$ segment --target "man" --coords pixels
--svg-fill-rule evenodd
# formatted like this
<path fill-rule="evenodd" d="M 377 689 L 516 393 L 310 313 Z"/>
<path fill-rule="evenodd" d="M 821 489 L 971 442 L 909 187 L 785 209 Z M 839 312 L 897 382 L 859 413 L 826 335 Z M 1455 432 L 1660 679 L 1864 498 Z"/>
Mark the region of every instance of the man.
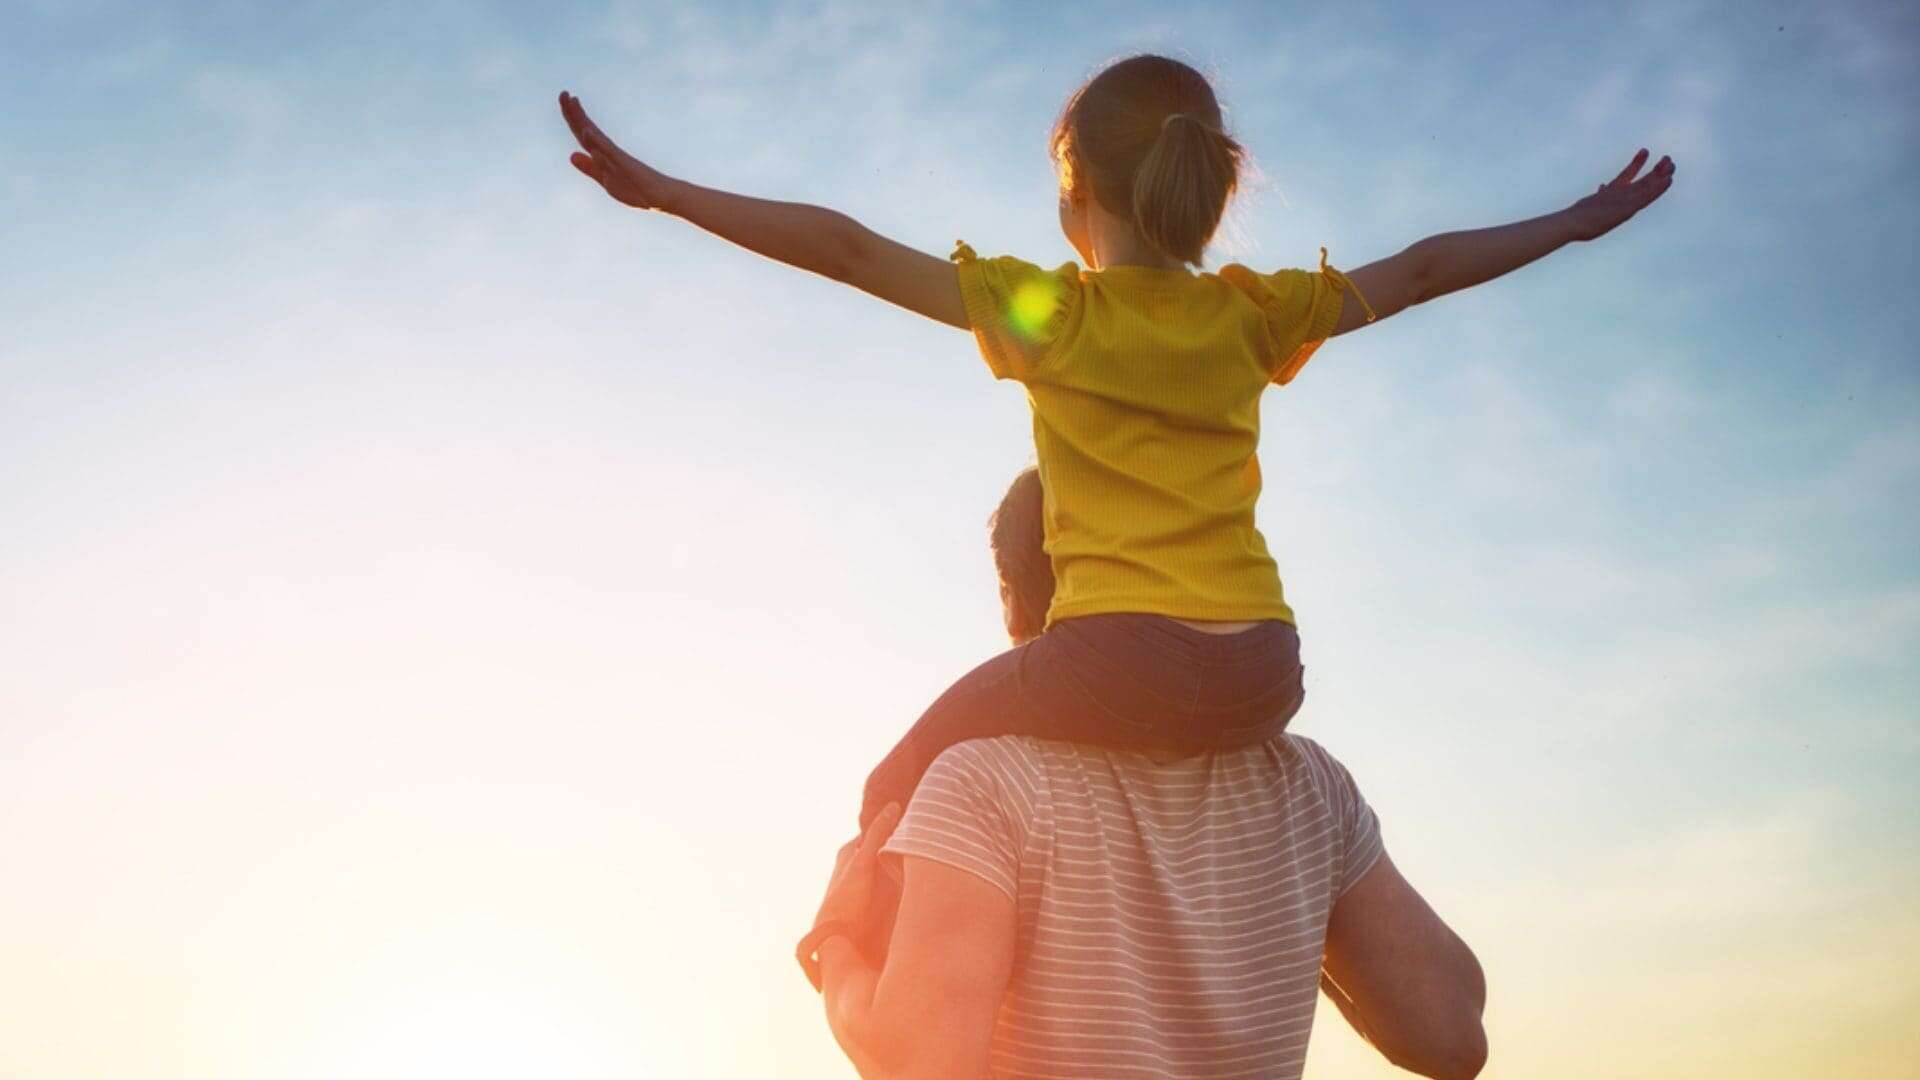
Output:
<path fill-rule="evenodd" d="M 864 1078 L 973 1078 L 983 1075 L 1121 1077 L 1299 1077 L 1318 990 L 1324 988 L 1350 1022 L 1392 1062 L 1432 1078 L 1473 1077 L 1485 1062 L 1483 975 L 1473 955 L 1394 868 L 1381 845 L 1377 820 L 1343 766 L 1311 740 L 1289 735 L 1260 746 L 1179 758 L 1009 736 L 959 744 L 938 758 L 906 808 L 890 807 L 842 855 L 802 959 L 818 975 L 834 1035 Z M 1054 584 L 1041 545 L 1039 481 L 1031 468 L 1017 478 L 991 523 L 1008 629 L 1016 641 L 1037 632 Z M 899 859 L 899 903 L 885 947 L 861 939 L 890 914 L 881 858 Z"/>

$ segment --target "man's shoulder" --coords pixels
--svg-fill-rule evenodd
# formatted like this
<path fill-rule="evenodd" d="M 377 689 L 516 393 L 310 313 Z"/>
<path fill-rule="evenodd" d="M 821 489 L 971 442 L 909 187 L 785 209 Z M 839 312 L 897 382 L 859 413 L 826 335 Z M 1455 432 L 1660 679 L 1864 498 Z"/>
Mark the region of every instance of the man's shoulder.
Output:
<path fill-rule="evenodd" d="M 1093 744 L 1067 742 L 1024 735 L 1002 735 L 969 740 L 950 747 L 940 757 L 973 767 L 1018 764 L 1031 769 L 1043 768 L 1047 762 L 1068 759 L 1103 759 L 1152 760 L 1151 754 Z M 1285 764 L 1322 767 L 1339 763 L 1319 742 L 1302 735 L 1284 733 L 1266 743 L 1218 753 L 1276 757 Z M 1181 757 L 1170 761 L 1185 761 L 1191 758 Z"/>
<path fill-rule="evenodd" d="M 1005 735 L 969 740 L 949 748 L 938 757 L 928 773 L 998 793 L 1017 792 L 1028 799 L 1042 797 L 1060 782 L 1075 789 L 1092 777 L 1124 777 L 1137 782 L 1191 783 L 1196 769 L 1217 780 L 1226 775 L 1268 775 L 1291 786 L 1304 784 L 1323 798 L 1334 798 L 1353 785 L 1349 772 L 1335 756 L 1313 738 L 1287 732 L 1262 744 L 1192 756 L 1174 756 L 1018 735 Z M 1224 762 L 1224 773 L 1215 767 Z"/>
<path fill-rule="evenodd" d="M 929 770 L 929 776 L 937 772 L 963 775 L 977 779 L 992 779 L 1000 782 L 1017 781 L 1024 786 L 1030 786 L 1044 773 L 1046 757 L 1042 740 L 1020 735 L 1005 735 L 969 740 L 953 745 L 937 756 Z"/>
<path fill-rule="evenodd" d="M 1323 746 L 1315 740 L 1303 735 L 1286 733 L 1274 742 L 1284 744 L 1285 751 L 1302 765 L 1311 768 L 1324 768 L 1330 765 L 1335 766 L 1339 764 L 1336 758 Z"/>

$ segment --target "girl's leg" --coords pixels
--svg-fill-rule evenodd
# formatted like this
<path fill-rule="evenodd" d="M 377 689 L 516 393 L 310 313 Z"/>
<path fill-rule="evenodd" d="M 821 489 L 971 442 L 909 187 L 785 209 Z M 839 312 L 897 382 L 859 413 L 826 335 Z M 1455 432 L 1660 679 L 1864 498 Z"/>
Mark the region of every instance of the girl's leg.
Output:
<path fill-rule="evenodd" d="M 928 766 L 947 748 L 966 740 L 1016 733 L 1044 733 L 1052 730 L 1057 719 L 1082 707 L 1060 682 L 1064 667 L 1057 638 L 1050 632 L 982 663 L 950 687 L 923 714 L 866 779 L 860 819 L 863 831 L 888 803 L 906 804 Z"/>
<path fill-rule="evenodd" d="M 1300 642 L 1296 629 L 1286 622 L 1274 621 L 1246 633 L 1191 643 L 1202 661 L 1200 685 L 1185 745 L 1201 748 L 1246 746 L 1266 742 L 1281 735 L 1304 702 L 1304 669 L 1300 661 Z M 1169 622 L 1170 630 L 1187 636 L 1198 632 Z"/>
<path fill-rule="evenodd" d="M 1297 635 L 1288 624 L 1275 622 L 1233 636 L 1210 635 L 1153 615 L 1119 614 L 1064 620 L 1034 640 L 981 664 L 942 695 L 868 777 L 860 816 L 863 827 L 890 802 L 906 803 L 927 768 L 944 749 L 968 739 L 1016 734 L 1126 748 L 1155 748 L 1196 751 L 1257 743 L 1279 735 L 1300 705 L 1302 697 Z"/>

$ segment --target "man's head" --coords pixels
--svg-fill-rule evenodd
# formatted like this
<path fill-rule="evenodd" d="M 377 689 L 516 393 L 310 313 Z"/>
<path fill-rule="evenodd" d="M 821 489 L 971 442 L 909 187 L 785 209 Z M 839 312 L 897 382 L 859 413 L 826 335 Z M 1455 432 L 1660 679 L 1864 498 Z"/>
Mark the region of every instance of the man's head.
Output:
<path fill-rule="evenodd" d="M 990 520 L 990 545 L 999 579 L 1004 618 L 1010 636 L 1015 644 L 1023 643 L 1041 634 L 1056 586 L 1049 557 L 1044 546 L 1044 495 L 1037 469 L 1029 466 L 1017 475 Z"/>

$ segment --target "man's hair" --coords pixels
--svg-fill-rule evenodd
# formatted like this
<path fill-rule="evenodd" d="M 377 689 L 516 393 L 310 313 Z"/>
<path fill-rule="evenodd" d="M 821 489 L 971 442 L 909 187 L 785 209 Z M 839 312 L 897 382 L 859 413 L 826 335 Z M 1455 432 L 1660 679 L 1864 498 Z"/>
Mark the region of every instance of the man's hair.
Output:
<path fill-rule="evenodd" d="M 1036 637 L 1044 630 L 1046 617 L 1056 586 L 1050 559 L 1044 547 L 1044 493 L 1037 468 L 1029 466 L 1014 478 L 999 506 L 989 518 L 990 546 L 1005 600 L 1007 630 L 1017 644 Z"/>
<path fill-rule="evenodd" d="M 1197 265 L 1238 184 L 1243 147 L 1225 132 L 1220 108 L 1207 78 L 1188 65 L 1160 55 L 1142 54 L 1109 65 L 1073 93 L 1056 121 L 1049 143 L 1064 194 L 1077 198 L 1089 193 L 1107 212 L 1132 221 L 1139 235 L 1161 253 Z"/>

